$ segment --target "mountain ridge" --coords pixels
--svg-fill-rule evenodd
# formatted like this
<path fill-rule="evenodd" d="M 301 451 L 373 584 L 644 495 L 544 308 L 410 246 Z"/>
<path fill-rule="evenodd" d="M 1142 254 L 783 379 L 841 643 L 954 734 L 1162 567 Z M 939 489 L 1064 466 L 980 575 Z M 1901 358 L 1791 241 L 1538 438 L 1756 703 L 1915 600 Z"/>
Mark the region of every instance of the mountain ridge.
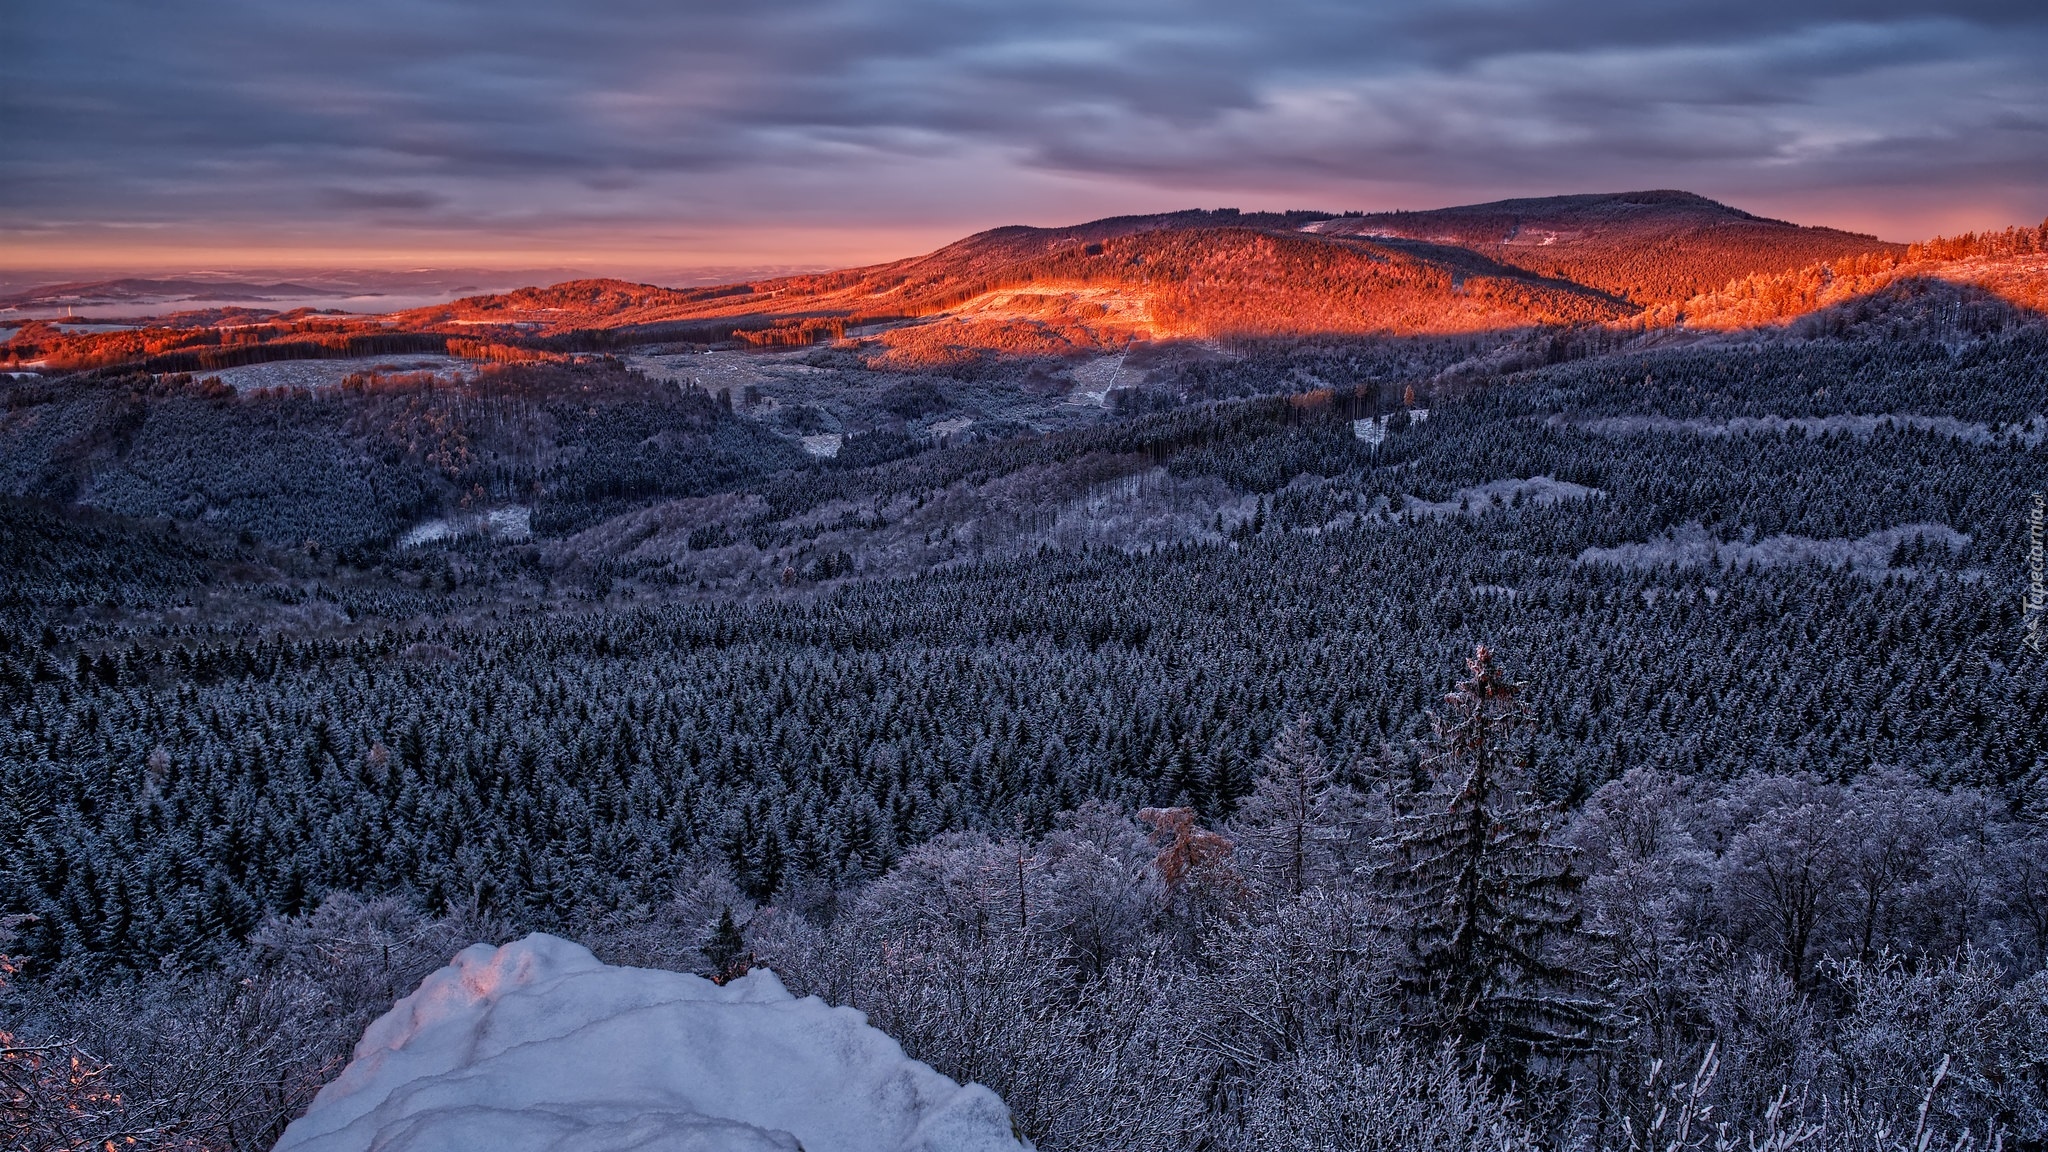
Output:
<path fill-rule="evenodd" d="M 1376 235 L 1453 243 L 1523 269 L 1564 278 L 1620 296 L 1641 307 L 1678 302 L 1749 276 L 1785 271 L 1823 260 L 1904 251 L 1905 245 L 1887 243 L 1868 235 L 1762 217 L 1690 192 L 1653 190 L 1638 192 L 1513 199 L 1425 211 L 1376 213 L 1345 217 L 1311 226 L 1329 234 Z"/>
<path fill-rule="evenodd" d="M 1141 342 L 1194 346 L 1249 339 L 1502 336 L 1588 324 L 1721 329 L 1781 323 L 1845 299 L 1850 281 L 1875 290 L 1909 274 L 1965 280 L 2038 311 L 2043 271 L 2023 257 L 2041 250 L 2036 228 L 1899 245 L 1855 233 L 1770 219 L 1686 191 L 1654 190 L 1506 200 L 1426 211 L 1336 215 L 1306 210 L 1265 213 L 1218 209 L 1110 217 L 1063 227 L 1000 226 L 894 262 L 704 286 L 674 287 L 609 278 L 580 278 L 370 316 L 281 315 L 228 332 L 155 320 L 123 331 L 69 332 L 35 322 L 17 327 L 3 352 L 8 364 L 51 372 L 138 363 L 152 371 L 205 371 L 270 360 L 433 352 L 486 361 L 540 359 L 658 344 L 788 347 L 834 342 L 872 368 L 914 371 L 1003 359 L 1056 359 L 1123 351 Z M 1983 246 L 1989 270 L 1959 263 Z"/>
<path fill-rule="evenodd" d="M 1818 260 L 1904 251 L 1872 237 L 1764 218 L 1692 193 L 1662 190 L 1517 199 L 1419 212 L 1338 215 L 1320 212 L 1246 213 L 1228 209 L 1122 216 L 1053 228 L 1008 225 L 979 232 L 924 254 L 862 267 L 691 290 L 595 279 L 466 299 L 398 315 L 406 325 L 517 326 L 544 331 L 732 318 L 796 325 L 801 333 L 843 335 L 844 327 L 925 318 L 996 290 L 1074 279 L 1136 298 L 1157 298 L 1162 286 L 1159 270 L 1137 271 L 1163 254 L 1175 264 L 1169 277 L 1213 287 L 1233 277 L 1242 291 L 1285 296 L 1292 311 L 1313 313 L 1330 333 L 1463 331 L 1456 314 L 1474 311 L 1457 301 L 1474 275 L 1495 295 L 1512 284 L 1518 302 L 1490 318 L 1505 327 L 1617 319 L 1628 313 L 1692 298 L 1748 276 L 1788 272 Z M 1306 300 L 1336 295 L 1321 274 L 1338 265 L 1356 270 L 1399 264 L 1431 281 L 1426 294 L 1452 318 L 1417 317 L 1414 282 L 1391 285 L 1357 278 L 1386 296 L 1370 300 L 1353 291 L 1340 315 L 1326 306 L 1300 307 Z M 1309 334 L 1305 324 L 1235 324 L 1208 314 L 1191 330 L 1156 335 L 1223 337 L 1242 327 L 1273 336 Z M 1104 255 L 1112 245 L 1131 260 L 1121 276 L 1076 257 Z M 1226 252 L 1195 262 L 1183 251 L 1191 235 L 1203 235 Z M 1309 282 L 1279 278 L 1307 267 L 1320 274 Z M 1274 238 L 1265 247 L 1240 243 L 1246 233 Z"/>

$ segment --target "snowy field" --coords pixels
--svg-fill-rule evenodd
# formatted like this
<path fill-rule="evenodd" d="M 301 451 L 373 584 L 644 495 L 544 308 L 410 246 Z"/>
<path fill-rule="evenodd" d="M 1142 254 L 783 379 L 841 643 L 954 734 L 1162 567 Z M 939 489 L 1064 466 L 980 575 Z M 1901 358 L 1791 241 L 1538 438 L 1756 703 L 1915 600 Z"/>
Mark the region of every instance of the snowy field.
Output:
<path fill-rule="evenodd" d="M 1721 540 L 1696 521 L 1645 542 L 1584 550 L 1577 559 L 1580 564 L 1604 563 L 1633 568 L 1684 567 L 1776 567 L 1808 563 L 1878 572 L 1888 570 L 1896 547 L 1907 540 L 1932 542 L 1958 552 L 1970 538 L 1946 525 L 1934 523 L 1909 524 L 1876 532 L 1857 539 L 1824 539 L 1782 534 L 1755 540 Z"/>
<path fill-rule="evenodd" d="M 1412 517 L 1439 517 L 1463 514 L 1476 514 L 1523 504 L 1543 505 L 1565 500 L 1582 500 L 1601 495 L 1600 490 L 1546 476 L 1539 476 L 1525 479 L 1510 478 L 1461 489 L 1443 501 L 1433 502 L 1410 496 L 1402 510 Z"/>
<path fill-rule="evenodd" d="M 1126 355 L 1099 356 L 1075 367 L 1070 371 L 1076 384 L 1067 397 L 1069 403 L 1102 407 L 1108 405 L 1108 395 L 1120 384 L 1131 384 L 1139 377 L 1135 374 L 1130 378 L 1124 377 L 1123 370 Z"/>
<path fill-rule="evenodd" d="M 349 375 L 374 371 L 380 373 L 425 372 L 469 374 L 474 371 L 475 361 L 438 354 L 416 354 L 400 356 L 275 361 L 195 374 L 205 376 L 216 376 L 238 392 L 280 387 L 319 389 L 337 386 Z"/>
<path fill-rule="evenodd" d="M 481 535 L 503 542 L 522 542 L 531 538 L 531 509 L 524 506 L 510 506 L 461 516 L 431 519 L 415 526 L 404 534 L 398 541 L 399 548 L 410 548 L 465 536 Z"/>

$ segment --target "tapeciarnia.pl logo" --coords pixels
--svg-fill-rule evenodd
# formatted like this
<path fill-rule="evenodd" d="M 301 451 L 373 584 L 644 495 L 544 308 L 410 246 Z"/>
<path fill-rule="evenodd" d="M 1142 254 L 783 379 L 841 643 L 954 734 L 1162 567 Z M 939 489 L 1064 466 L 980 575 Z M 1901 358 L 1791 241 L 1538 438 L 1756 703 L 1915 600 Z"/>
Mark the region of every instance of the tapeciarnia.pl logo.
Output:
<path fill-rule="evenodd" d="M 2048 520 L 2048 495 L 2036 490 L 2033 494 L 2029 518 L 2028 588 L 2024 600 L 2025 644 L 2037 653 L 2048 647 L 2048 545 L 2044 539 L 2044 520 Z"/>

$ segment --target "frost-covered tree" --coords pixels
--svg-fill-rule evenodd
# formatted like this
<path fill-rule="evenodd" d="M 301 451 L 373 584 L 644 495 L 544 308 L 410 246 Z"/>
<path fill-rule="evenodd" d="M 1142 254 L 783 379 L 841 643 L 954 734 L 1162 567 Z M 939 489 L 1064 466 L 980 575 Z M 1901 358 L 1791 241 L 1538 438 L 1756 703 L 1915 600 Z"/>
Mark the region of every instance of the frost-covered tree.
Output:
<path fill-rule="evenodd" d="M 1698 806 L 1689 782 L 1647 769 L 1636 769 L 1596 791 L 1573 824 L 1568 838 L 1581 854 L 1578 863 L 1588 879 L 1580 894 L 1588 925 L 1597 937 L 1595 969 L 1617 1005 L 1654 1044 L 1661 1044 L 1685 1018 L 1684 972 L 1710 901 L 1709 854 L 1701 848 L 1693 830 Z"/>
<path fill-rule="evenodd" d="M 1299 1149 L 1354 1149 L 1369 1152 L 1532 1152 L 1542 1146 L 1535 1133 L 1510 1114 L 1482 1078 L 1461 1067 L 1453 1052 L 1440 1052 L 1431 1057 L 1392 1047 L 1367 1059 L 1345 1052 L 1309 1052 L 1270 1066 L 1256 1081 L 1246 1103 L 1245 1152 L 1292 1152 Z"/>
<path fill-rule="evenodd" d="M 1847 912 L 1854 830 L 1842 788 L 1808 777 L 1761 775 L 1740 782 L 1725 803 L 1738 825 L 1717 864 L 1717 888 L 1730 928 L 1770 951 L 1794 987 L 1804 987 L 1824 937 Z"/>
<path fill-rule="evenodd" d="M 1553 839 L 1554 813 L 1530 794 L 1525 764 L 1530 713 L 1490 649 L 1481 645 L 1467 663 L 1469 674 L 1445 700 L 1445 710 L 1433 718 L 1434 789 L 1415 810 L 1399 819 L 1378 876 L 1393 906 L 1396 927 L 1408 946 L 1401 979 L 1412 1021 L 1427 1035 L 1445 1036 L 1474 1053 L 1490 1044 L 1489 1059 L 1503 1069 L 1531 1051 L 1579 1049 L 1597 1042 L 1606 1020 L 1606 1009 L 1586 980 L 1571 968 L 1559 948 L 1582 927 L 1575 896 L 1582 879 L 1572 868 L 1573 850 Z"/>
<path fill-rule="evenodd" d="M 1154 855 L 1143 830 L 1130 815 L 1098 801 L 1061 817 L 1058 827 L 1043 839 L 1029 857 L 1030 872 L 1025 910 L 1032 932 L 1048 936 L 1082 978 L 1098 977 L 1113 962 L 1142 948 L 1153 919 L 1162 905 L 1162 882 L 1151 865 Z"/>
<path fill-rule="evenodd" d="M 1298 896 L 1310 886 L 1333 879 L 1342 868 L 1359 820 L 1359 799 L 1352 789 L 1337 782 L 1322 749 L 1309 730 L 1309 721 L 1305 716 L 1287 726 L 1259 760 L 1257 782 L 1226 829 L 1237 845 L 1241 868 L 1262 887 L 1285 896 Z"/>

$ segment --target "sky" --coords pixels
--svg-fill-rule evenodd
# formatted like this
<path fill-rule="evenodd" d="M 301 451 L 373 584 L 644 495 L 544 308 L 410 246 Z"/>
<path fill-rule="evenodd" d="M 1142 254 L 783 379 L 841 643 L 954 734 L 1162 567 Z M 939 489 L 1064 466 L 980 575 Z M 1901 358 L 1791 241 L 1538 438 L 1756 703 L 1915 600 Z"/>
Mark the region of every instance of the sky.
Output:
<path fill-rule="evenodd" d="M 0 54 L 0 269 L 158 271 L 221 267 L 570 267 L 601 272 L 849 264 L 906 256 L 984 228 L 1186 208 L 1385 210 L 1563 193 L 1682 187 L 1766 215 L 1902 238 L 2042 220 L 2048 202 L 2048 5 L 2032 2 L 1546 0 L 1326 3 L 1309 0 L 904 0 L 486 0 L 60 0 L 4 0 L 8 45 Z"/>

